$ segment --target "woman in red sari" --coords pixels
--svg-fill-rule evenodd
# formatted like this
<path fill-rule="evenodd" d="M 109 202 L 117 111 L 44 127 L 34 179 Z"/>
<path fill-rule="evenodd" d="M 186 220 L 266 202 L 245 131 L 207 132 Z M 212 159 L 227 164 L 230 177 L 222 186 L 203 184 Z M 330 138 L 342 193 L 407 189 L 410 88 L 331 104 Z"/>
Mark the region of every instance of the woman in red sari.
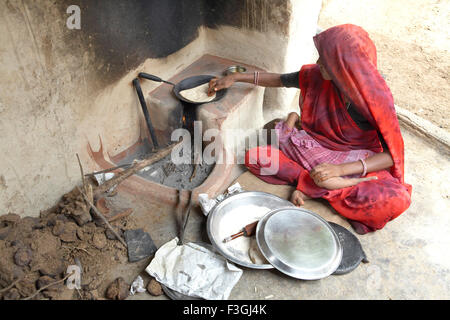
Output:
<path fill-rule="evenodd" d="M 350 153 L 362 150 L 370 150 L 370 156 L 353 161 L 336 164 L 326 158 L 319 164 L 309 170 L 283 152 L 271 146 L 259 147 L 248 151 L 246 157 L 246 165 L 251 172 L 267 182 L 277 184 L 295 184 L 297 188 L 290 200 L 297 205 L 303 205 L 305 198 L 325 198 L 337 212 L 348 219 L 357 233 L 362 234 L 383 228 L 385 224 L 405 211 L 411 203 L 411 186 L 404 182 L 404 147 L 391 93 L 377 69 L 376 48 L 366 32 L 358 26 L 347 24 L 327 29 L 314 37 L 314 42 L 319 54 L 318 64 L 304 65 L 299 72 L 287 74 L 264 73 L 246 74 L 235 74 L 211 81 L 210 90 L 219 90 L 230 86 L 237 81 L 253 83 L 268 87 L 298 87 L 300 91 L 301 129 L 307 137 L 320 145 L 320 154 L 328 154 L 329 158 L 335 158 L 334 154 Z M 323 182 L 328 179 L 356 175 L 362 177 L 377 177 L 376 180 L 364 181 L 353 186 L 332 190 L 323 187 Z M 278 169 L 276 174 L 264 175 L 264 167 L 273 166 L 273 161 L 277 161 Z"/>

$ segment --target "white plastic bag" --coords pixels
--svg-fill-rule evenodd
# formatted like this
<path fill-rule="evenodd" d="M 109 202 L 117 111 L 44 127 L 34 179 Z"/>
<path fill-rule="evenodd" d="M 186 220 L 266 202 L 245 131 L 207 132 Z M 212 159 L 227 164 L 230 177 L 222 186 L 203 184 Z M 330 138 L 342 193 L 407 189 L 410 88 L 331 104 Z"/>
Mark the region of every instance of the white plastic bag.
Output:
<path fill-rule="evenodd" d="M 210 300 L 223 300 L 228 298 L 233 288 L 239 280 L 242 275 L 243 271 L 234 265 L 228 262 L 223 256 L 195 243 L 189 243 L 182 245 L 177 245 L 179 238 L 175 238 L 159 248 L 151 262 L 147 267 L 146 271 L 159 282 L 169 288 L 188 296 L 204 298 Z"/>
<path fill-rule="evenodd" d="M 201 208 L 204 215 L 207 216 L 208 214 L 216 204 L 222 201 L 227 197 L 231 195 L 237 193 L 242 192 L 244 191 L 239 183 L 234 184 L 228 188 L 226 193 L 218 195 L 215 199 L 210 199 L 208 195 L 208 194 L 205 193 L 199 194 L 199 203 Z"/>
<path fill-rule="evenodd" d="M 218 203 L 217 200 L 213 199 L 209 199 L 209 198 L 208 194 L 204 193 L 200 194 L 199 194 L 198 198 L 201 209 L 204 215 L 207 216 L 208 214 L 214 206 Z"/>

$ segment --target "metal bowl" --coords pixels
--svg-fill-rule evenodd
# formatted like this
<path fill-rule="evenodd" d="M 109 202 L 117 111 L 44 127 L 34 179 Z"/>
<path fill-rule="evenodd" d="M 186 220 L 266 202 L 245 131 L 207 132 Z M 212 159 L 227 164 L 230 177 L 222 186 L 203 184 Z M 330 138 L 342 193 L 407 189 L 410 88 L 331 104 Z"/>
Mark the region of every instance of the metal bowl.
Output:
<path fill-rule="evenodd" d="M 235 65 L 227 68 L 224 72 L 225 75 L 228 75 L 234 73 L 244 73 L 248 70 L 245 67 L 237 65 Z"/>
<path fill-rule="evenodd" d="M 228 217 L 233 210 L 240 207 L 252 205 L 267 209 L 267 211 L 260 212 L 260 219 L 269 212 L 275 209 L 288 206 L 294 206 L 291 202 L 271 194 L 263 192 L 256 192 L 250 191 L 236 194 L 229 197 L 219 203 L 212 209 L 208 215 L 207 224 L 207 234 L 214 248 L 228 260 L 244 267 L 255 269 L 273 269 L 274 267 L 270 264 L 258 264 L 252 263 L 250 259 L 246 259 L 230 250 L 229 246 L 230 242 L 226 244 L 223 243 L 223 236 L 224 218 Z M 252 213 L 253 212 L 244 212 L 242 215 L 243 222 L 241 224 L 237 223 L 242 228 L 247 224 L 254 221 L 247 222 Z M 232 234 L 240 231 L 238 227 Z M 237 239 L 231 241 L 237 241 Z"/>

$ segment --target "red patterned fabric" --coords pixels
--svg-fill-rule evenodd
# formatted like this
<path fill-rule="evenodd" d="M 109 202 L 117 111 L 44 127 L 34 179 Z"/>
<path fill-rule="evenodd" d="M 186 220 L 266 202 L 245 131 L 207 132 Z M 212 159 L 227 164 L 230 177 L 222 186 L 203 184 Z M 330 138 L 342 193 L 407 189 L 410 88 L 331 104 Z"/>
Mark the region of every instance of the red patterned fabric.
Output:
<path fill-rule="evenodd" d="M 355 186 L 331 191 L 318 187 L 310 177 L 309 172 L 276 148 L 271 146 L 252 148 L 246 153 L 245 163 L 249 171 L 267 183 L 284 185 L 288 184 L 293 185 L 297 184 L 297 188 L 312 198 L 325 198 L 337 212 L 348 219 L 360 222 L 365 226 L 368 231 L 374 231 L 383 228 L 387 222 L 397 217 L 407 209 L 411 202 L 411 189 L 404 186 L 386 170 L 369 173 L 367 176 L 378 176 L 377 180 L 362 182 Z M 273 173 L 275 167 L 277 171 Z"/>
<path fill-rule="evenodd" d="M 278 137 L 278 147 L 283 153 L 309 171 L 313 169 L 316 166 L 323 163 L 334 164 L 339 164 L 357 161 L 361 159 L 365 159 L 374 154 L 371 150 L 362 149 L 343 151 L 331 150 L 324 147 L 310 136 L 305 130 L 300 130 L 296 127 L 288 128 L 285 121 L 281 121 L 274 126 Z M 355 174 L 346 177 L 358 178 L 362 176 L 360 174 Z"/>
<path fill-rule="evenodd" d="M 300 103 L 302 128 L 325 148 L 341 151 L 365 149 L 380 153 L 383 149 L 377 135 L 378 130 L 385 140 L 395 164 L 389 169 L 370 173 L 366 176 L 377 176 L 378 180 L 367 181 L 351 187 L 330 191 L 317 187 L 306 169 L 291 159 L 281 151 L 275 152 L 272 147 L 265 147 L 263 154 L 251 149 L 246 157 L 246 164 L 250 171 L 269 183 L 286 184 L 296 180 L 298 189 L 312 198 L 322 197 L 327 200 L 337 212 L 349 219 L 360 222 L 372 231 L 383 228 L 385 224 L 405 211 L 411 203 L 411 186 L 404 183 L 404 145 L 394 107 L 392 95 L 385 82 L 377 70 L 375 46 L 363 29 L 353 25 L 341 25 L 329 29 L 314 37 L 314 41 L 326 70 L 332 76 L 332 81 L 323 80 L 318 65 L 304 65 L 300 71 L 300 86 L 301 92 Z M 376 130 L 363 131 L 353 121 L 347 111 L 340 94 L 344 94 L 354 104 L 357 109 L 373 126 Z M 267 168 L 274 160 L 280 171 L 272 176 L 261 173 L 261 163 Z M 277 159 L 269 154 L 280 154 Z"/>
<path fill-rule="evenodd" d="M 338 150 L 342 148 L 359 149 L 363 146 L 377 153 L 383 149 L 376 136 L 376 131 L 361 131 L 351 119 L 346 111 L 337 91 L 330 88 L 334 83 L 342 93 L 350 99 L 359 113 L 360 113 L 381 133 L 395 162 L 390 173 L 404 183 L 404 146 L 391 92 L 377 69 L 377 60 L 375 47 L 368 35 L 362 28 L 351 24 L 347 24 L 330 28 L 314 37 L 314 41 L 325 68 L 332 78 L 334 82 L 323 80 L 317 66 L 304 67 L 300 76 L 300 85 L 304 102 L 308 107 L 302 115 L 302 126 L 307 132 L 311 131 L 316 133 L 315 139 L 327 148 L 328 143 Z M 315 97 L 316 101 L 312 101 L 311 97 Z"/>

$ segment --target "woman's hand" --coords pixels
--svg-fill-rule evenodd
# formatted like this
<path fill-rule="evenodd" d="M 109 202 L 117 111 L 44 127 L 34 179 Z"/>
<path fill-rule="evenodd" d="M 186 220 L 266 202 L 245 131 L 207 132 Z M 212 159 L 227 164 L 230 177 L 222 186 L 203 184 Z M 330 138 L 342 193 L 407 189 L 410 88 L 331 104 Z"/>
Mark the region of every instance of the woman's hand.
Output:
<path fill-rule="evenodd" d="M 311 177 L 315 182 L 318 181 L 320 182 L 334 177 L 339 177 L 343 175 L 342 168 L 340 165 L 336 165 L 327 163 L 323 163 L 319 165 L 318 165 L 311 170 L 310 175 Z"/>
<path fill-rule="evenodd" d="M 210 96 L 214 94 L 214 92 L 219 91 L 219 90 L 231 87 L 236 80 L 235 79 L 233 75 L 231 74 L 219 79 L 220 78 L 213 78 L 209 83 L 208 96 Z"/>

